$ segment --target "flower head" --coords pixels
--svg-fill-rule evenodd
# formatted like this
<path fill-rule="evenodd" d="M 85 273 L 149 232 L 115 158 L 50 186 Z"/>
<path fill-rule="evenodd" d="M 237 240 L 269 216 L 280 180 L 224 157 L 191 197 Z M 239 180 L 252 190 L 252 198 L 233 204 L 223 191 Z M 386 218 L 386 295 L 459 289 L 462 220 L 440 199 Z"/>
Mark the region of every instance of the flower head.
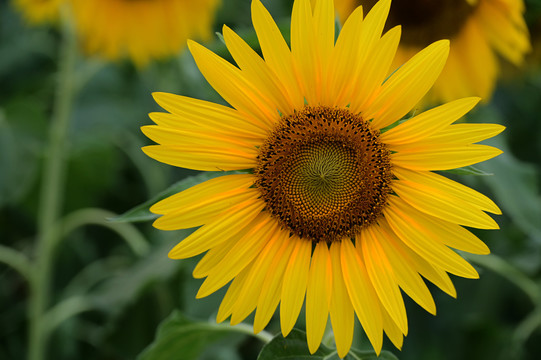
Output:
<path fill-rule="evenodd" d="M 144 66 L 148 61 L 174 55 L 183 49 L 188 38 L 206 38 L 210 36 L 215 12 L 220 0 L 136 0 L 107 0 L 75 1 L 71 0 L 76 21 L 77 29 L 88 53 L 97 54 L 111 60 L 115 60 L 127 56 L 140 66 Z"/>
<path fill-rule="evenodd" d="M 264 59 L 226 26 L 223 31 L 225 42 L 238 68 L 193 41 L 188 44 L 202 74 L 231 107 L 170 94 L 155 93 L 155 99 L 168 113 L 149 114 L 156 125 L 142 127 L 144 133 L 159 144 L 143 148 L 146 154 L 166 164 L 204 171 L 241 170 L 238 174 L 220 176 L 156 203 L 150 210 L 161 215 L 153 225 L 164 230 L 200 227 L 171 250 L 170 257 L 178 260 L 206 252 L 194 271 L 195 278 L 206 278 L 196 297 L 205 297 L 231 282 L 218 312 L 218 322 L 231 316 L 231 324 L 239 323 L 255 310 L 254 331 L 263 330 L 280 303 L 280 322 L 284 337 L 291 331 L 305 301 L 307 338 L 310 351 L 315 352 L 322 339 L 329 314 L 339 355 L 345 357 L 352 343 L 355 313 L 377 353 L 382 347 L 383 331 L 399 349 L 409 329 L 401 289 L 430 313 L 435 313 L 435 304 L 422 276 L 453 296 L 457 295 L 447 273 L 469 278 L 479 277 L 474 268 L 450 248 L 480 254 L 489 253 L 487 246 L 462 226 L 494 230 L 499 227 L 486 212 L 501 213 L 497 206 L 486 197 L 433 171 L 467 166 L 499 155 L 501 150 L 476 143 L 503 131 L 503 126 L 487 124 L 452 124 L 475 106 L 479 98 L 463 98 L 419 114 L 403 122 L 399 122 L 428 91 L 443 68 L 449 49 L 449 41 L 436 41 L 387 77 L 399 42 L 401 27 L 394 27 L 382 35 L 391 1 L 380 0 L 365 17 L 360 7 L 351 14 L 335 42 L 334 11 L 332 0 L 317 1 L 313 11 L 309 0 L 294 1 L 291 24 L 291 49 L 260 0 L 252 1 L 252 18 Z"/>
<path fill-rule="evenodd" d="M 451 39 L 451 48 L 448 61 L 441 75 L 426 99 L 427 102 L 446 102 L 463 96 L 481 96 L 485 102 L 490 99 L 500 72 L 498 55 L 517 66 L 522 64 L 525 54 L 531 50 L 527 26 L 523 18 L 524 6 L 523 0 L 441 0 L 437 1 L 417 0 L 402 1 L 398 0 L 393 2 L 387 23 L 388 28 L 400 24 L 403 28 L 402 40 L 394 62 L 395 67 L 400 65 L 420 50 L 434 41 L 442 39 Z M 345 19 L 359 4 L 369 10 L 377 0 L 335 0 L 340 17 Z"/>

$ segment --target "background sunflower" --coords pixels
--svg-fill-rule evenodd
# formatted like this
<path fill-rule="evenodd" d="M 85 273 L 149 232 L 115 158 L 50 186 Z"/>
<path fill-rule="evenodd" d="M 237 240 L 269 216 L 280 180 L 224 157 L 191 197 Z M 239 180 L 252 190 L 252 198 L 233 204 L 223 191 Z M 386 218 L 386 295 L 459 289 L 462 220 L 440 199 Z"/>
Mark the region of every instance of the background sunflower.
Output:
<path fill-rule="evenodd" d="M 442 74 L 425 100 L 427 104 L 441 103 L 465 96 L 479 96 L 486 102 L 490 100 L 502 70 L 500 58 L 519 68 L 524 61 L 524 56 L 531 50 L 527 26 L 523 17 L 525 9 L 523 0 L 452 0 L 432 1 L 420 0 L 408 1 L 398 0 L 393 2 L 388 27 L 400 24 L 404 27 L 401 44 L 394 63 L 395 67 L 403 63 L 422 48 L 431 42 L 440 39 L 451 39 L 451 49 L 449 58 Z M 368 10 L 375 4 L 374 0 L 336 0 L 338 14 L 342 20 L 356 7 L 361 5 Z"/>
<path fill-rule="evenodd" d="M 209 39 L 211 32 L 211 26 L 220 0 L 203 0 L 199 1 L 179 0 L 96 0 L 94 1 L 72 1 L 76 26 L 84 44 L 85 50 L 90 54 L 98 54 L 110 60 L 114 60 L 127 56 L 131 58 L 137 65 L 144 66 L 152 59 L 158 59 L 176 54 L 185 47 L 187 38 Z"/>

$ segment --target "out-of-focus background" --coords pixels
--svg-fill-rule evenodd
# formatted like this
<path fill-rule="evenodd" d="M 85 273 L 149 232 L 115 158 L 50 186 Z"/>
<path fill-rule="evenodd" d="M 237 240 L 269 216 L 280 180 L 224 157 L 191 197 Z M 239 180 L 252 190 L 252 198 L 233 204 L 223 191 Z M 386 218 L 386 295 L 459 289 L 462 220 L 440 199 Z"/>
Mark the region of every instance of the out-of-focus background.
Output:
<path fill-rule="evenodd" d="M 139 148 L 151 143 L 138 129 L 150 122 L 147 113 L 159 110 L 150 93 L 156 91 L 168 92 L 224 103 L 201 76 L 188 51 L 140 67 L 127 60 L 111 62 L 77 53 L 75 60 L 74 97 L 64 157 L 67 165 L 63 194 L 61 240 L 54 249 L 51 265 L 51 288 L 42 325 L 51 329 L 43 359 L 134 359 L 155 340 L 158 325 L 176 311 L 197 322 L 213 321 L 224 291 L 196 301 L 195 295 L 202 280 L 194 280 L 190 274 L 199 258 L 177 261 L 167 259 L 167 252 L 187 233 L 160 231 L 152 228 L 151 221 L 128 223 L 106 221 L 149 200 L 174 183 L 197 173 L 159 163 L 145 156 Z M 462 175 L 454 177 L 493 198 L 504 213 L 496 218 L 502 230 L 475 232 L 489 246 L 496 258 L 469 257 L 481 273 L 480 281 L 453 277 L 459 299 L 453 299 L 432 285 L 438 313 L 435 318 L 407 298 L 409 333 L 400 352 L 388 342 L 383 346 L 401 359 L 537 359 L 541 353 L 541 86 L 541 0 L 526 0 L 526 19 L 530 29 L 534 49 L 521 69 L 507 65 L 491 102 L 478 107 L 466 121 L 502 123 L 508 129 L 492 143 L 505 150 L 505 154 L 478 167 L 493 176 Z M 49 127 L 57 105 L 60 56 L 65 38 L 59 23 L 28 24 L 10 1 L 0 0 L 0 244 L 23 254 L 33 264 L 42 254 L 36 244 L 44 164 L 48 156 Z M 24 276 L 0 262 L 0 360 L 18 360 L 27 357 L 31 290 Z M 193 344 L 201 344 L 201 359 L 255 359 L 263 344 L 259 339 L 239 331 L 225 331 L 211 338 L 192 338 Z M 221 31 L 221 23 L 230 26 L 253 46 L 257 45 L 250 18 L 250 0 L 223 0 L 214 19 L 214 31 Z M 282 29 L 287 34 L 292 1 L 263 1 Z M 220 55 L 231 60 L 219 36 L 214 35 L 204 44 Z M 273 335 L 280 331 L 276 317 L 266 329 Z M 354 346 L 362 348 L 367 344 L 361 333 L 354 339 Z M 193 335 L 201 329 L 194 325 Z"/>

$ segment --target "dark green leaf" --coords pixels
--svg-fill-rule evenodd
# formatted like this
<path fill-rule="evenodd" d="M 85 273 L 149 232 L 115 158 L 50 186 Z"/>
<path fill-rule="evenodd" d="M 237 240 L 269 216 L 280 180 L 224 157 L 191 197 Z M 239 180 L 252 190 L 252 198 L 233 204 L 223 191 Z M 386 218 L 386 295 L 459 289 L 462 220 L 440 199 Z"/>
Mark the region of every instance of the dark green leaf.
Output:
<path fill-rule="evenodd" d="M 442 171 L 442 172 L 447 173 L 449 173 L 457 175 L 464 175 L 483 176 L 490 176 L 494 174 L 490 173 L 489 173 L 479 169 L 479 168 L 472 166 L 465 166 L 467 167 L 462 167 L 460 168 Z"/>
<path fill-rule="evenodd" d="M 307 343 L 306 333 L 297 329 L 293 329 L 289 335 L 285 338 L 281 335 L 277 335 L 267 344 L 263 348 L 257 360 L 304 360 L 318 359 L 323 360 L 336 360 L 340 359 L 335 349 L 332 349 L 322 344 L 314 354 L 310 354 Z M 392 353 L 383 350 L 378 357 L 374 351 L 360 351 L 352 348 L 349 353 L 344 359 L 349 360 L 398 360 Z"/>
<path fill-rule="evenodd" d="M 197 359 L 202 352 L 210 345 L 214 342 L 231 334 L 232 332 L 231 328 L 205 322 L 197 322 L 187 318 L 179 312 L 175 311 L 166 319 L 162 323 L 159 327 L 155 341 L 138 356 L 138 360 L 160 360 L 181 359 L 186 360 Z"/>
<path fill-rule="evenodd" d="M 319 349 L 311 356 L 308 347 L 305 332 L 295 329 L 293 329 L 289 335 L 285 338 L 280 334 L 276 336 L 267 344 L 263 348 L 259 355 L 257 360 L 273 360 L 290 359 L 305 360 L 314 359 L 332 359 L 326 357 L 333 351 L 322 344 Z"/>
<path fill-rule="evenodd" d="M 349 360 L 361 360 L 359 359 L 366 360 L 398 360 L 398 358 L 392 353 L 388 351 L 382 351 L 378 356 L 372 351 L 362 351 L 355 349 L 351 349 L 350 352 L 344 359 Z"/>
<path fill-rule="evenodd" d="M 147 201 L 114 218 L 110 218 L 109 220 L 115 222 L 137 222 L 148 221 L 156 219 L 158 215 L 152 213 L 148 210 L 152 205 L 161 200 L 174 194 L 185 190 L 200 183 L 216 177 L 240 173 L 238 172 L 205 172 L 200 174 L 186 178 L 174 184 L 164 191 Z"/>

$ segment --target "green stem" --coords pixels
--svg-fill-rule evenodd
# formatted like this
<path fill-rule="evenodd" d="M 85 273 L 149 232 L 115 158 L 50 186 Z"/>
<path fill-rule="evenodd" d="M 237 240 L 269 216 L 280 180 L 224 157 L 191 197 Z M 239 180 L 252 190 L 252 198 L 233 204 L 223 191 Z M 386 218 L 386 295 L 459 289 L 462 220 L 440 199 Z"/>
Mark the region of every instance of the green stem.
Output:
<path fill-rule="evenodd" d="M 77 50 L 76 38 L 68 16 L 62 16 L 62 28 L 63 40 L 60 53 L 58 85 L 50 128 L 47 151 L 44 165 L 38 219 L 38 232 L 36 254 L 37 258 L 33 269 L 35 272 L 30 301 L 29 318 L 30 322 L 29 339 L 29 351 L 28 356 L 30 360 L 41 360 L 45 358 L 47 338 L 44 329 L 44 313 L 49 303 L 50 281 L 53 248 L 55 232 L 54 230 L 61 212 L 65 179 L 66 165 L 66 153 L 67 135 L 74 93 L 74 79 Z"/>
<path fill-rule="evenodd" d="M 18 272 L 30 283 L 32 282 L 32 278 L 31 267 L 30 263 L 28 259 L 25 255 L 20 252 L 6 246 L 0 245 L 0 263 L 4 263 L 11 267 Z"/>

